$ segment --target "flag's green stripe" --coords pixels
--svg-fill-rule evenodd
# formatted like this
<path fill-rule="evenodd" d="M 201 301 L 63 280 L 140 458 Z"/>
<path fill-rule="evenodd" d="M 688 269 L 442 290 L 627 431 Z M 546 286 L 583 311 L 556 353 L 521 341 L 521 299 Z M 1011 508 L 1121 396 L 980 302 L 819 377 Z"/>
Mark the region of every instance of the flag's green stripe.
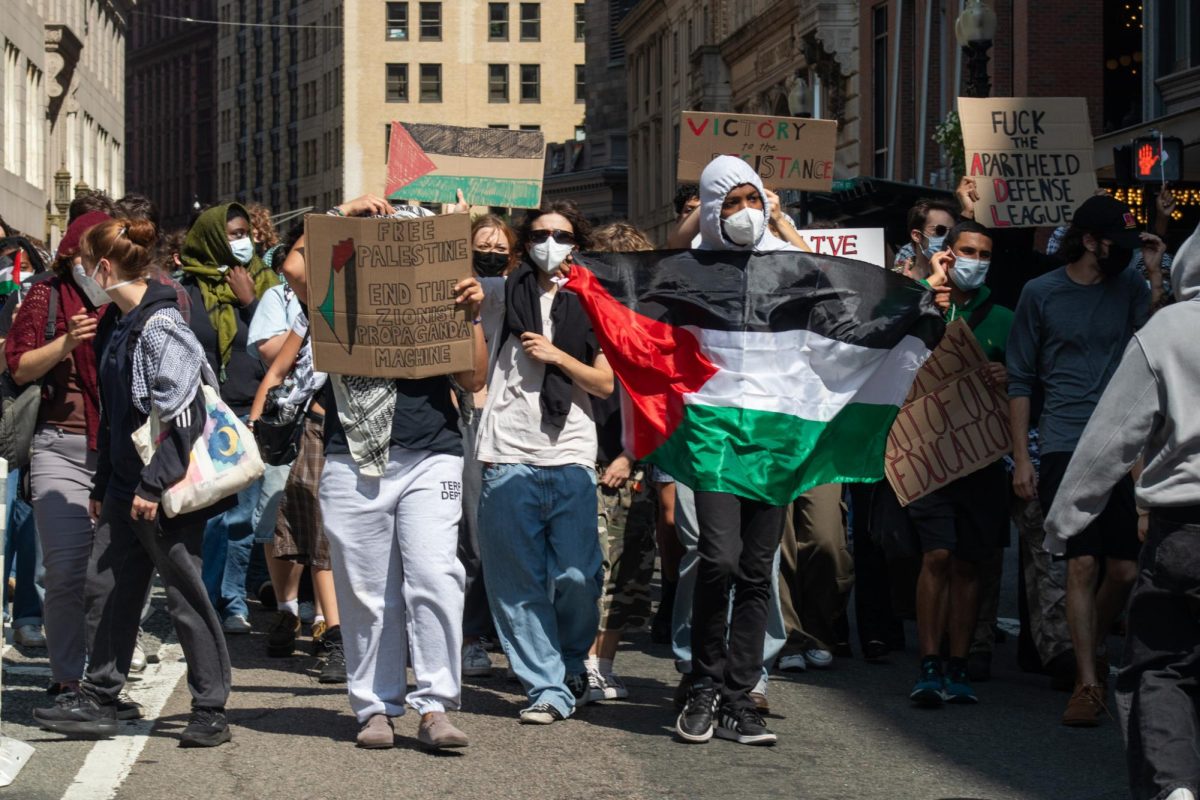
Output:
<path fill-rule="evenodd" d="M 532 208 L 540 203 L 541 187 L 539 181 L 530 180 L 451 176 L 436 174 L 422 177 L 398 189 L 389 196 L 389 200 L 415 200 L 424 202 L 451 203 L 456 202 L 456 190 L 462 189 L 468 202 L 479 205 Z"/>
<path fill-rule="evenodd" d="M 810 488 L 827 483 L 877 481 L 883 478 L 885 449 L 888 432 L 898 412 L 897 406 L 851 403 L 828 422 L 811 421 L 782 413 L 687 404 L 682 421 L 667 441 L 646 459 L 697 491 L 725 492 L 775 505 L 785 505 Z"/>
<path fill-rule="evenodd" d="M 0 295 L 6 295 L 18 289 L 18 284 L 10 279 L 0 281 Z"/>

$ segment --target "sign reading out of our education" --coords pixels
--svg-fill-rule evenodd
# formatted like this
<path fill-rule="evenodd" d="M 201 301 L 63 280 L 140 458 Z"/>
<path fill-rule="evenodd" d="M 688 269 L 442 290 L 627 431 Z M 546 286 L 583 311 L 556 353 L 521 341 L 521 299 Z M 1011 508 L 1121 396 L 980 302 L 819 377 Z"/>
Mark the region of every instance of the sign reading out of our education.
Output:
<path fill-rule="evenodd" d="M 834 155 L 836 144 L 837 122 L 832 120 L 683 111 L 680 123 L 680 147 L 677 178 L 680 182 L 695 182 L 710 161 L 720 155 L 734 155 L 742 158 L 759 174 L 767 188 L 815 191 L 828 191 L 832 188 Z"/>
<path fill-rule="evenodd" d="M 545 160 L 545 141 L 543 132 L 395 122 L 390 125 L 386 194 L 389 199 L 454 204 L 459 189 L 470 205 L 533 208 L 540 206 Z"/>
<path fill-rule="evenodd" d="M 1055 226 L 1068 224 L 1075 209 L 1095 193 L 1097 186 L 1093 161 L 1093 141 L 1086 98 L 958 98 L 968 175 L 975 177 L 979 199 L 975 209 L 975 220 L 992 228 Z"/>
<path fill-rule="evenodd" d="M 942 340 L 919 371 L 907 399 L 889 433 L 885 455 L 885 474 L 901 505 L 905 506 L 961 477 L 985 467 L 1011 451 L 1007 395 L 985 378 L 989 366 L 986 357 L 967 324 L 961 319 L 949 324 Z"/>
<path fill-rule="evenodd" d="M 412 379 L 452 373 L 472 368 L 473 343 L 472 322 L 455 302 L 454 285 L 471 274 L 470 220 L 466 213 L 410 219 L 382 218 L 351 218 L 310 214 L 305 221 L 306 246 L 305 251 L 311 340 L 316 370 L 338 374 Z"/>

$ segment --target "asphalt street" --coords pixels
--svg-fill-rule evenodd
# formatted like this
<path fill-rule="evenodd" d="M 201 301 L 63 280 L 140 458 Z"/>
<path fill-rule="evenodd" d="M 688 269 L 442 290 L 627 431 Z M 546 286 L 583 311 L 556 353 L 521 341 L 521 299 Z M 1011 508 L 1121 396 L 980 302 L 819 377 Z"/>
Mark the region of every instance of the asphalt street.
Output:
<path fill-rule="evenodd" d="M 316 659 L 301 652 L 286 660 L 265 656 L 265 631 L 270 615 L 255 609 L 256 633 L 230 638 L 236 688 L 229 707 L 234 742 L 212 750 L 185 750 L 176 746 L 190 706 L 177 644 L 165 646 L 163 663 L 151 665 L 129 691 L 157 717 L 151 722 L 129 723 L 119 738 L 103 743 L 68 741 L 30 726 L 30 709 L 48 702 L 43 690 L 49 676 L 43 651 L 5 650 L 2 718 L 4 735 L 30 742 L 37 750 L 14 784 L 0 793 L 25 800 L 277 798 L 549 798 L 603 800 L 723 798 L 952 798 L 1092 800 L 1127 797 L 1119 727 L 1110 719 L 1094 730 L 1067 729 L 1057 723 L 1067 696 L 1051 691 L 1045 678 L 1016 671 L 1014 636 L 997 649 L 994 680 L 978 686 L 980 705 L 927 711 L 911 708 L 906 696 L 918 666 L 914 653 L 896 654 L 885 664 L 868 664 L 860 658 L 838 659 L 829 671 L 774 675 L 770 687 L 771 725 L 781 738 L 776 748 L 754 748 L 716 740 L 701 746 L 673 741 L 671 696 L 676 680 L 668 648 L 637 632 L 624 643 L 616 664 L 632 691 L 628 701 L 586 707 L 570 720 L 547 727 L 518 725 L 519 686 L 504 676 L 502 655 L 493 653 L 494 677 L 469 680 L 456 721 L 471 738 L 470 747 L 456 755 L 430 755 L 416 747 L 416 715 L 397 720 L 397 747 L 389 751 L 361 751 L 353 746 L 356 725 L 348 710 L 344 687 L 318 684 Z M 161 607 L 147 625 L 170 640 L 169 622 Z"/>

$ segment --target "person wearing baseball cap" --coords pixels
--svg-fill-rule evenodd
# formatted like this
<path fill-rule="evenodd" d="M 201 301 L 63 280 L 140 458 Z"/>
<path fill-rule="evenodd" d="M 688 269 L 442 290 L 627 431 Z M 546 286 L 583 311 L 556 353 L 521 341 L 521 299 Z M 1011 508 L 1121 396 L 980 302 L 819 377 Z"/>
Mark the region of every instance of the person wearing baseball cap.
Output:
<path fill-rule="evenodd" d="M 1018 302 L 1007 350 L 1010 425 L 1014 443 L 1027 441 L 1032 397 L 1039 389 L 1044 400 L 1039 419 L 1041 461 L 1036 471 L 1025 448 L 1014 448 L 1014 492 L 1025 501 L 1037 500 L 1048 513 L 1080 438 L 1131 337 L 1146 321 L 1163 293 L 1161 264 L 1164 246 L 1158 237 L 1142 232 L 1131 209 L 1108 195 L 1097 195 L 1080 204 L 1057 251 L 1067 264 L 1025 284 Z M 1123 606 L 1135 577 L 1139 544 L 1132 478 L 1126 474 L 1113 490 L 1103 511 L 1067 544 L 1067 617 L 1077 663 L 1075 688 L 1062 720 L 1067 726 L 1096 726 L 1103 714 L 1108 666 L 1101 649 L 1105 633 Z M 1139 271 L 1129 268 L 1140 246 L 1150 284 Z M 1102 559 L 1105 563 L 1104 580 L 1097 587 Z"/>

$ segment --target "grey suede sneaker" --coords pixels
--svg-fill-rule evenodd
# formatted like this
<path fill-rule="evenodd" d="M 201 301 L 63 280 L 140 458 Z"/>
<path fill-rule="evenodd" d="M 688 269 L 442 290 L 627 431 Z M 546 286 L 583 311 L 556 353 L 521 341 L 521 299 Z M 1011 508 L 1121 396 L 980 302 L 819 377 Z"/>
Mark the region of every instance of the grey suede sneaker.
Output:
<path fill-rule="evenodd" d="M 391 719 L 384 714 L 375 714 L 363 725 L 357 736 L 357 746 L 366 749 L 380 749 L 391 748 L 394 744 L 394 727 Z"/>
<path fill-rule="evenodd" d="M 448 716 L 443 712 L 430 712 L 422 715 L 418 730 L 418 741 L 428 749 L 449 749 L 466 747 L 468 743 L 467 737 L 449 721 Z"/>

